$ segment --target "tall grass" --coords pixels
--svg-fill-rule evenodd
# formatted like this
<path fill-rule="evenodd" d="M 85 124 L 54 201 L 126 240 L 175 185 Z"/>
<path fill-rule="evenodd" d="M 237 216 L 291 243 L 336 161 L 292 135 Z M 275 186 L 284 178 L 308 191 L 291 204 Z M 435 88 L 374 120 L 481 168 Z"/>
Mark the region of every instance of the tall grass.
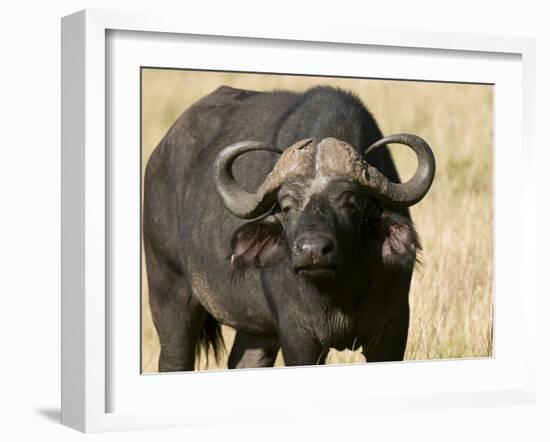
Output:
<path fill-rule="evenodd" d="M 237 74 L 146 69 L 142 76 L 142 163 L 144 167 L 152 151 L 178 116 L 194 102 L 223 84 L 235 87 L 258 90 L 288 89 L 302 91 L 311 86 L 329 84 L 354 91 L 373 113 L 384 134 L 407 132 L 416 134 L 427 140 L 434 150 L 437 162 L 437 172 L 433 186 L 424 200 L 412 208 L 412 215 L 423 244 L 422 266 L 414 273 L 410 295 L 411 313 L 409 336 L 405 358 L 411 360 L 450 358 L 483 357 L 492 356 L 493 280 L 493 91 L 492 86 L 399 81 L 342 79 L 251 74 Z M 149 310 L 145 267 L 142 288 L 142 359 L 144 372 L 156 372 L 159 352 L 159 344 Z M 398 146 L 391 149 L 403 179 L 410 178 L 416 166 L 414 155 L 405 148 Z M 351 363 L 364 361 L 359 351 L 330 351 L 327 363 Z M 233 330 L 224 327 L 224 333 L 229 349 L 234 335 Z M 211 363 L 207 368 L 225 368 Z M 276 364 L 283 364 L 280 355 Z"/>

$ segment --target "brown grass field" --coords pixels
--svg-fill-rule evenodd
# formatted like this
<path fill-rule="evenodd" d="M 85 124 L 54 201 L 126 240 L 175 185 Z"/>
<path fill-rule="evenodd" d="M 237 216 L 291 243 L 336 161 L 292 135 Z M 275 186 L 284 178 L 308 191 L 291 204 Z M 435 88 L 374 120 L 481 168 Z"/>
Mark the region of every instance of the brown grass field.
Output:
<path fill-rule="evenodd" d="M 428 195 L 411 210 L 424 249 L 421 255 L 422 266 L 415 271 L 410 294 L 411 319 L 405 360 L 418 360 L 487 357 L 492 356 L 493 294 L 493 86 L 405 81 L 328 78 L 143 69 L 142 74 L 142 171 L 155 147 L 179 115 L 193 103 L 221 85 L 257 90 L 284 89 L 302 91 L 314 85 L 332 85 L 354 91 L 372 112 L 385 135 L 404 132 L 416 134 L 428 141 L 435 153 L 437 165 L 435 181 Z M 145 266 L 142 273 L 142 372 L 156 372 L 159 352 L 159 340 L 150 318 Z M 402 146 L 394 146 L 392 151 L 402 178 L 410 178 L 416 166 L 415 156 Z M 332 351 L 326 362 L 332 364 L 365 362 L 359 351 Z M 218 366 L 209 357 L 210 365 L 199 364 L 200 369 L 226 369 L 225 360 Z M 232 343 L 233 331 L 224 326 L 227 350 Z M 284 365 L 280 354 L 276 365 Z"/>

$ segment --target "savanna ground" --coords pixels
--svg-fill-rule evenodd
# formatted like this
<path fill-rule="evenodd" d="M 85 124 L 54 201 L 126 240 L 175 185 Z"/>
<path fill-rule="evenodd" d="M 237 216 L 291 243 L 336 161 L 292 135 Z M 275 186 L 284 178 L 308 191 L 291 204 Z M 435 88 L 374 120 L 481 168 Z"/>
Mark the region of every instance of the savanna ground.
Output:
<path fill-rule="evenodd" d="M 410 295 L 411 319 L 405 359 L 410 360 L 485 357 L 492 355 L 493 287 L 493 92 L 492 86 L 403 81 L 348 79 L 143 69 L 142 74 L 142 171 L 151 153 L 178 116 L 192 104 L 221 85 L 264 91 L 279 89 L 303 91 L 313 85 L 331 85 L 354 91 L 370 109 L 385 135 L 404 132 L 416 134 L 427 140 L 434 151 L 437 163 L 436 177 L 428 195 L 411 210 L 423 247 L 421 257 L 422 265 L 414 273 Z M 160 351 L 158 338 L 152 322 L 149 308 L 145 266 L 142 275 L 142 372 L 155 372 Z M 415 172 L 416 158 L 405 146 L 391 146 L 402 179 L 407 179 Z M 327 359 L 328 364 L 364 362 L 360 351 L 332 351 Z M 200 364 L 201 370 L 226 368 L 225 359 L 217 366 L 210 357 L 209 365 Z M 234 331 L 224 326 L 224 334 L 228 351 L 232 343 Z M 280 354 L 276 365 L 284 365 Z"/>

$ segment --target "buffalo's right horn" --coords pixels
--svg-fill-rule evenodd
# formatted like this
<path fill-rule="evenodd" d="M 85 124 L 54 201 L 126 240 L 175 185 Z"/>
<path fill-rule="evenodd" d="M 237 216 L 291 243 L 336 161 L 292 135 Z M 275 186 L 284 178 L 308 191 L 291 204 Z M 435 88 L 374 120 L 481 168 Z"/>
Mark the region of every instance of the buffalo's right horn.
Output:
<path fill-rule="evenodd" d="M 215 160 L 214 167 L 214 179 L 217 191 L 228 210 L 237 217 L 244 219 L 251 219 L 259 217 L 268 211 L 275 201 L 277 188 L 271 189 L 270 186 L 265 186 L 266 183 L 262 184 L 256 193 L 251 193 L 242 188 L 236 181 L 233 175 L 232 168 L 234 161 L 241 155 L 247 152 L 254 151 L 269 151 L 281 154 L 281 151 L 262 142 L 252 141 L 245 141 L 232 144 L 222 149 Z"/>

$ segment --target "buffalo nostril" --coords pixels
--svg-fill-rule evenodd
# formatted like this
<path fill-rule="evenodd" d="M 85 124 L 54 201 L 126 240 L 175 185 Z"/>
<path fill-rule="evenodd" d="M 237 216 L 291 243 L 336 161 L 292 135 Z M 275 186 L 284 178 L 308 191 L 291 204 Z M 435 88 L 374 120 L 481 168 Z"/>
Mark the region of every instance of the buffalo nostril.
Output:
<path fill-rule="evenodd" d="M 321 251 L 323 255 L 325 255 L 333 251 L 334 249 L 334 244 L 331 240 L 327 238 L 327 241 L 323 244 L 321 246 Z"/>

